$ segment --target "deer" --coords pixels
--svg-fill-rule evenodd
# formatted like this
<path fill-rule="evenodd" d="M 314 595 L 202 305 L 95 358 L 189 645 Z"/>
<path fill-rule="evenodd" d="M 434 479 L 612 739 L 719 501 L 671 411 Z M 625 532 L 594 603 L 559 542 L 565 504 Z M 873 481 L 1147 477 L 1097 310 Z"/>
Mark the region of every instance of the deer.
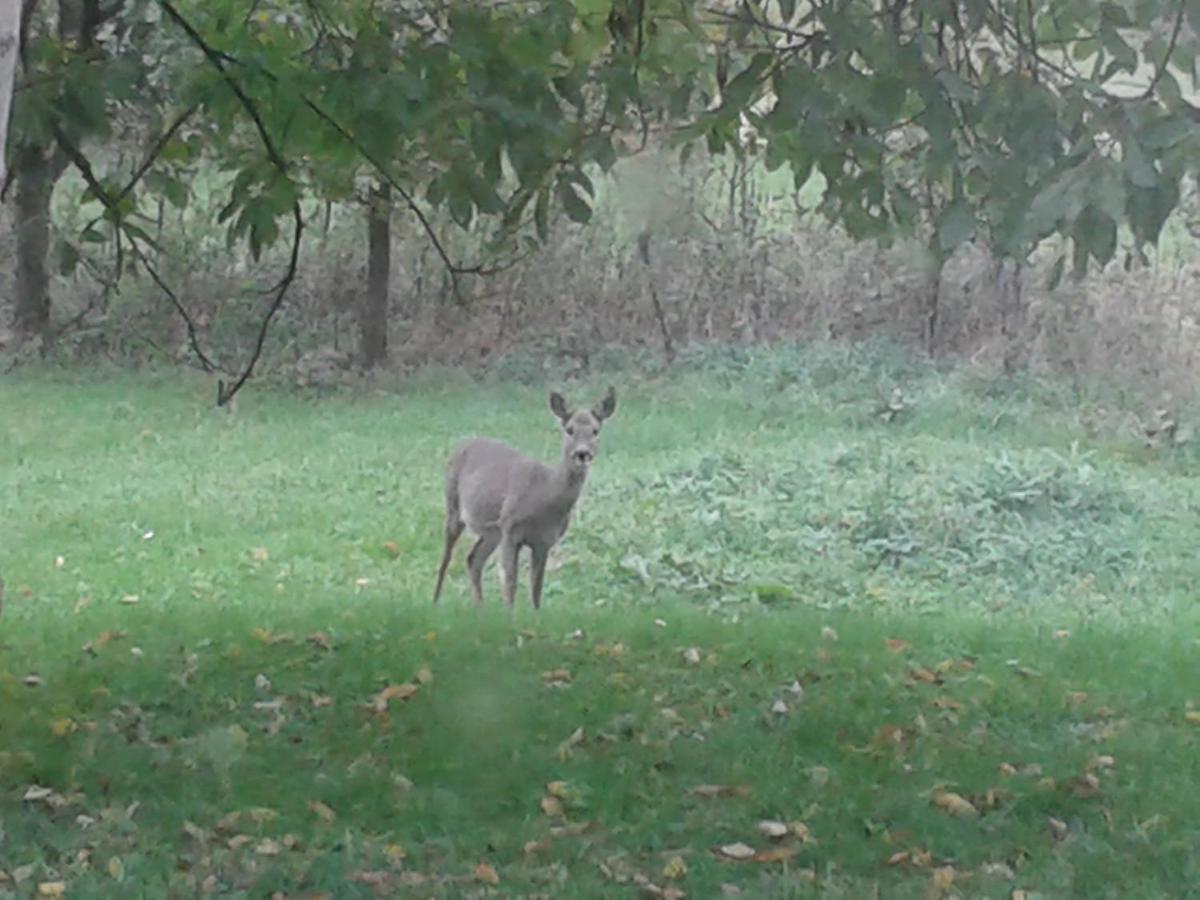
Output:
<path fill-rule="evenodd" d="M 612 386 L 601 402 L 590 409 L 573 410 L 559 392 L 551 392 L 548 403 L 562 430 L 562 444 L 559 462 L 553 467 L 526 455 L 499 440 L 483 437 L 465 439 L 452 452 L 446 466 L 444 544 L 433 600 L 437 604 L 455 545 L 466 528 L 477 538 L 466 559 L 474 604 L 483 605 L 482 572 L 489 557 L 499 548 L 503 575 L 503 598 L 511 610 L 514 605 L 517 585 L 519 553 L 528 546 L 530 553 L 530 600 L 534 609 L 540 611 L 545 571 L 550 550 L 564 536 L 598 450 L 598 437 L 604 423 L 614 414 L 617 400 Z"/>

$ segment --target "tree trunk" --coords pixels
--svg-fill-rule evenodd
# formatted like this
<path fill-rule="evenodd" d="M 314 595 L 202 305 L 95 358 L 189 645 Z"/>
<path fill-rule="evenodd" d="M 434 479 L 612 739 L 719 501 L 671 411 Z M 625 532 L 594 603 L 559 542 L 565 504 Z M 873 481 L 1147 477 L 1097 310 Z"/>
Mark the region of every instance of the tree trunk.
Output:
<path fill-rule="evenodd" d="M 926 352 L 932 358 L 936 356 L 938 347 L 940 307 L 940 294 L 943 272 L 947 258 L 941 249 L 935 232 L 929 243 L 925 286 L 926 304 L 923 334 Z"/>
<path fill-rule="evenodd" d="M 1027 348 L 1023 344 L 1025 337 L 1026 311 L 1022 288 L 1023 264 L 1021 260 L 1002 258 L 996 261 L 994 273 L 995 285 L 1001 306 L 1001 328 L 1003 340 L 1003 366 L 1006 375 L 1013 375 L 1028 362 Z"/>
<path fill-rule="evenodd" d="M 7 170 L 6 166 L 8 125 L 11 101 L 19 52 L 19 30 L 21 14 L 21 0 L 0 0 L 0 185 L 4 184 L 7 177 Z"/>
<path fill-rule="evenodd" d="M 40 338 L 44 346 L 51 340 L 49 278 L 47 265 L 50 243 L 50 203 L 55 183 L 64 168 L 61 156 L 57 151 L 48 155 L 41 147 L 21 147 L 16 155 L 15 202 L 15 222 L 17 253 L 15 280 L 15 308 L 14 325 L 19 345 Z"/>
<path fill-rule="evenodd" d="M 367 290 L 359 306 L 360 358 L 364 369 L 372 369 L 387 359 L 387 352 L 391 236 L 390 231 L 391 198 L 389 185 L 379 184 L 372 192 L 368 209 L 368 267 Z"/>

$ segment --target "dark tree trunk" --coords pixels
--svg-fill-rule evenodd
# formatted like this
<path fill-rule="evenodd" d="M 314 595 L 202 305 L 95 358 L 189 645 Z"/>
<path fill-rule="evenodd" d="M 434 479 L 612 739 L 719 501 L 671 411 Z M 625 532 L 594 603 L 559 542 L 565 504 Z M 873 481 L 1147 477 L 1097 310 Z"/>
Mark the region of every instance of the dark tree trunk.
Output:
<path fill-rule="evenodd" d="M 368 211 L 368 267 L 367 290 L 359 306 L 360 358 L 364 369 L 374 368 L 386 360 L 387 352 L 391 236 L 390 231 L 391 198 L 389 185 L 379 185 L 372 191 Z"/>
<path fill-rule="evenodd" d="M 1023 294 L 1023 264 L 1021 260 L 1002 258 L 995 262 L 994 276 L 1001 307 L 1001 327 L 1004 346 L 1003 363 L 1005 374 L 1013 375 L 1028 362 L 1029 356 L 1025 342 L 1026 310 Z"/>
<path fill-rule="evenodd" d="M 923 326 L 923 335 L 926 352 L 931 358 L 937 355 L 940 323 L 940 293 L 946 258 L 940 247 L 935 233 L 929 244 L 925 286 L 925 313 Z"/>
<path fill-rule="evenodd" d="M 47 262 L 50 244 L 50 201 L 55 183 L 64 168 L 60 153 L 47 154 L 42 148 L 25 146 L 19 149 L 15 158 L 14 202 L 17 258 L 15 277 L 15 311 L 14 324 L 18 342 L 23 343 L 41 338 L 43 346 L 51 340 L 50 314 L 51 308 Z"/>

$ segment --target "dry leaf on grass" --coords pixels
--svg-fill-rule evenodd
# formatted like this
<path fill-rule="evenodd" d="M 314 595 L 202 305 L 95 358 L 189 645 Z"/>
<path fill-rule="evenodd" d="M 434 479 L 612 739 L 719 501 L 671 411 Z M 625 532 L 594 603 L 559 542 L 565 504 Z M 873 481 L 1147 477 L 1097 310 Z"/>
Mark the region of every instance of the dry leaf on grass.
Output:
<path fill-rule="evenodd" d="M 333 646 L 332 641 L 326 633 L 321 631 L 316 631 L 308 635 L 307 640 L 310 643 L 326 651 L 333 651 Z"/>
<path fill-rule="evenodd" d="M 320 801 L 310 801 L 307 807 L 322 820 L 327 823 L 332 823 L 336 818 L 336 813 L 330 806 Z"/>
<path fill-rule="evenodd" d="M 890 638 L 885 640 L 885 644 L 888 650 L 894 653 L 899 653 L 906 649 L 909 645 L 908 642 L 902 639 Z"/>
<path fill-rule="evenodd" d="M 758 823 L 758 830 L 766 837 L 776 839 L 786 837 L 790 832 L 789 826 L 783 822 L 772 820 L 763 820 Z"/>
<path fill-rule="evenodd" d="M 571 684 L 573 680 L 572 672 L 565 668 L 550 670 L 542 673 L 542 680 L 548 686 L 563 686 Z"/>
<path fill-rule="evenodd" d="M 685 861 L 680 855 L 674 855 L 665 865 L 662 873 L 664 878 L 671 880 L 679 880 L 687 875 L 688 869 Z"/>
<path fill-rule="evenodd" d="M 701 655 L 699 650 L 694 647 L 690 647 L 683 651 L 683 657 L 685 662 L 690 665 L 698 665 L 701 661 Z"/>
<path fill-rule="evenodd" d="M 741 842 L 734 843 L 723 845 L 715 849 L 714 853 L 719 857 L 729 860 L 740 861 L 746 861 L 754 858 L 756 852 L 753 848 L 746 844 Z"/>
<path fill-rule="evenodd" d="M 383 543 L 383 548 L 386 553 L 393 558 L 397 558 L 400 554 L 400 548 L 397 542 L 389 540 Z"/>
<path fill-rule="evenodd" d="M 753 855 L 752 860 L 756 862 L 763 863 L 785 862 L 795 857 L 800 851 L 798 847 L 792 846 L 781 846 L 757 852 Z"/>
<path fill-rule="evenodd" d="M 37 891 L 38 897 L 55 898 L 65 897 L 66 892 L 66 885 L 64 881 L 51 881 L 38 883 Z"/>
<path fill-rule="evenodd" d="M 500 876 L 494 867 L 485 862 L 481 862 L 474 871 L 473 876 L 475 880 L 481 883 L 493 886 L 500 884 Z"/>
<path fill-rule="evenodd" d="M 564 810 L 562 803 L 557 797 L 551 796 L 545 796 L 541 798 L 540 807 L 543 813 L 548 816 L 563 816 Z"/>
<path fill-rule="evenodd" d="M 1189 724 L 1196 725 L 1200 725 L 1200 711 L 1194 710 L 1190 710 L 1185 713 L 1185 721 Z"/>
<path fill-rule="evenodd" d="M 372 700 L 372 706 L 376 712 L 386 712 L 391 700 L 397 700 L 404 701 L 412 697 L 418 690 L 418 686 L 408 683 L 390 685 L 381 690 Z"/>
<path fill-rule="evenodd" d="M 963 817 L 973 817 L 979 814 L 975 806 L 969 801 L 957 793 L 938 790 L 932 796 L 932 802 L 935 806 L 951 815 Z"/>
<path fill-rule="evenodd" d="M 688 794 L 707 798 L 730 797 L 740 797 L 749 795 L 750 791 L 749 786 L 741 785 L 725 785 L 701 784 L 688 790 Z"/>

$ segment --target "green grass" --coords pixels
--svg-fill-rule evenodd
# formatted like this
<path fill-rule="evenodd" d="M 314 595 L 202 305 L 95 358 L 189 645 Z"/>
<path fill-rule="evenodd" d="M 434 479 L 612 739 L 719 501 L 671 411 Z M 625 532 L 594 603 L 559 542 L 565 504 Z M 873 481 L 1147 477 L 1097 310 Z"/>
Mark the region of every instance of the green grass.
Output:
<path fill-rule="evenodd" d="M 993 384 L 872 347 L 699 352 L 660 378 L 603 377 L 569 392 L 587 398 L 614 380 L 621 396 L 579 515 L 553 560 L 541 616 L 522 605 L 510 617 L 489 572 L 487 608 L 470 607 L 460 553 L 441 607 L 428 604 L 440 541 L 440 478 L 445 453 L 461 435 L 489 432 L 549 459 L 558 443 L 541 388 L 430 375 L 394 388 L 318 396 L 252 388 L 234 415 L 212 409 L 210 385 L 174 376 L 28 374 L 0 385 L 0 572 L 7 585 L 0 644 L 0 896 L 34 896 L 40 883 L 65 881 L 68 897 L 317 896 L 634 896 L 641 879 L 697 897 L 719 896 L 724 883 L 755 897 L 1103 896 L 1186 897 L 1200 878 L 1200 727 L 1187 721 L 1195 687 L 1200 482 L 1189 451 L 1151 452 L 1119 435 L 1086 437 L 1087 396 L 1055 384 Z M 913 409 L 888 426 L 872 415 L 879 396 L 901 383 Z M 739 841 L 786 860 L 725 862 L 711 850 Z M 759 821 L 803 822 L 810 839 L 762 837 Z M 982 814 L 956 818 L 932 801 L 943 790 L 963 796 Z M 417 683 L 411 698 L 371 707 L 383 687 Z M 561 815 L 541 808 L 550 782 L 564 781 Z M 691 793 L 698 784 L 741 788 L 714 798 Z M 493 888 L 474 876 L 483 862 L 500 876 Z"/>

